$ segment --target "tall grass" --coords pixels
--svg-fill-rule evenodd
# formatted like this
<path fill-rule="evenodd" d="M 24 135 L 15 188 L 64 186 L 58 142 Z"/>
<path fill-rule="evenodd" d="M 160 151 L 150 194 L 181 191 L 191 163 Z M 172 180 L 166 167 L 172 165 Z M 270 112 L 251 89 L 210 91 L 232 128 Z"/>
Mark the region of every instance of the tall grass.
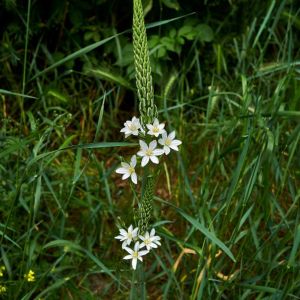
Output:
<path fill-rule="evenodd" d="M 174 62 L 171 70 L 160 84 L 156 81 L 155 98 L 160 116 L 166 120 L 170 130 L 176 128 L 183 145 L 176 159 L 169 158 L 163 166 L 158 183 L 154 211 L 156 224 L 163 239 L 163 246 L 144 264 L 147 299 L 300 299 L 299 157 L 300 121 L 299 102 L 299 12 L 287 1 L 268 1 L 264 10 L 252 12 L 248 26 L 241 32 L 227 32 L 232 28 L 231 19 L 215 22 L 215 38 L 213 44 L 205 47 L 208 53 L 199 53 L 197 41 L 193 42 L 179 63 Z M 132 273 L 127 263 L 122 261 L 122 254 L 114 238 L 117 233 L 116 223 L 132 222 L 128 188 L 115 174 L 119 155 L 126 153 L 136 144 L 121 142 L 120 126 L 136 108 L 135 102 L 127 112 L 124 97 L 133 86 L 129 79 L 109 73 L 97 77 L 64 69 L 67 62 L 79 58 L 88 63 L 91 51 L 128 33 L 119 33 L 84 48 L 76 49 L 57 62 L 49 51 L 39 45 L 36 49 L 31 48 L 29 33 L 25 37 L 23 82 L 1 87 L 0 180 L 1 201 L 0 212 L 0 225 L 1 263 L 6 269 L 0 283 L 8 289 L 0 296 L 4 299 L 120 299 L 134 298 L 130 284 Z M 49 65 L 42 67 L 36 57 L 43 54 L 48 56 Z M 23 276 L 33 269 L 36 279 L 29 283 Z M 162 20 L 152 26 L 153 31 L 172 21 Z M 30 19 L 31 1 L 29 1 L 26 28 L 30 32 Z"/>

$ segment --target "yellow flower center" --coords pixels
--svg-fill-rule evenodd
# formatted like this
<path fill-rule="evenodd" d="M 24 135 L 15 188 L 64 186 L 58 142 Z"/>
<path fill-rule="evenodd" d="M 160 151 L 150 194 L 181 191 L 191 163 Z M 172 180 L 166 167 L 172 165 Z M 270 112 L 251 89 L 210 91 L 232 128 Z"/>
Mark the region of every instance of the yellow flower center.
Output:
<path fill-rule="evenodd" d="M 153 130 L 154 133 L 158 133 L 159 132 L 159 128 L 158 127 L 154 127 Z"/>
<path fill-rule="evenodd" d="M 135 171 L 136 170 L 132 167 L 128 167 L 130 168 L 128 170 L 130 174 L 134 173 Z"/>
<path fill-rule="evenodd" d="M 153 154 L 153 150 L 149 149 L 148 150 L 147 149 L 145 153 L 147 156 L 151 156 Z"/>
<path fill-rule="evenodd" d="M 138 258 L 138 253 L 139 252 L 135 251 L 134 252 L 132 255 L 133 258 Z"/>
<path fill-rule="evenodd" d="M 145 245 L 151 244 L 151 243 L 150 239 L 145 239 L 144 241 Z"/>
<path fill-rule="evenodd" d="M 129 127 L 130 130 L 133 131 L 137 130 L 137 127 L 133 124 L 132 123 Z"/>
<path fill-rule="evenodd" d="M 172 141 L 168 138 L 166 138 L 165 143 L 165 145 L 169 146 L 170 145 Z"/>

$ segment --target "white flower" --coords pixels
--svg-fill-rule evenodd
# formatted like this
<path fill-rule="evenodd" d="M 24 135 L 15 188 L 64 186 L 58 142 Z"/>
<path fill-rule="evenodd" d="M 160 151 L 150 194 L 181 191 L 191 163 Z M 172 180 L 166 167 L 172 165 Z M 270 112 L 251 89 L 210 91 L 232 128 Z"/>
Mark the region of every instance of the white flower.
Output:
<path fill-rule="evenodd" d="M 133 135 L 138 136 L 139 132 L 139 129 L 141 129 L 141 125 L 139 119 L 134 116 L 131 121 L 129 120 L 124 123 L 124 126 L 126 126 L 119 131 L 125 133 L 125 138 L 126 138 L 132 134 Z"/>
<path fill-rule="evenodd" d="M 130 225 L 127 231 L 124 229 L 119 229 L 120 235 L 115 237 L 115 239 L 118 239 L 123 242 L 122 244 L 122 248 L 125 249 L 127 245 L 130 245 L 132 241 L 133 240 L 137 237 L 138 233 L 138 228 L 133 229 L 133 227 L 134 226 Z"/>
<path fill-rule="evenodd" d="M 166 125 L 163 123 L 159 124 L 159 122 L 157 118 L 155 118 L 153 124 L 146 124 L 146 127 L 150 130 L 147 133 L 150 135 L 155 135 L 153 136 L 157 137 L 164 132 L 165 132 L 164 126 Z"/>
<path fill-rule="evenodd" d="M 146 250 L 144 250 L 140 251 L 140 243 L 138 242 L 136 242 L 134 246 L 134 250 L 131 249 L 127 247 L 123 248 L 130 254 L 126 256 L 122 259 L 128 260 L 126 259 L 132 259 L 132 267 L 135 271 L 137 263 L 137 260 L 143 261 L 142 256 L 143 256 L 150 252 Z"/>
<path fill-rule="evenodd" d="M 164 150 L 160 149 L 155 149 L 157 145 L 156 139 L 155 141 L 150 142 L 149 147 L 145 142 L 141 140 L 139 141 L 141 148 L 141 150 L 136 154 L 139 156 L 143 157 L 142 159 L 141 166 L 143 167 L 149 162 L 149 158 L 153 163 L 158 164 L 159 162 L 157 156 L 162 155 L 164 152 Z"/>
<path fill-rule="evenodd" d="M 136 162 L 136 155 L 133 155 L 131 158 L 130 164 L 123 162 L 121 162 L 121 167 L 117 169 L 116 168 L 116 173 L 121 174 L 123 174 L 122 179 L 124 180 L 130 177 L 133 183 L 137 184 L 137 175 L 135 171 Z"/>
<path fill-rule="evenodd" d="M 170 148 L 176 151 L 180 150 L 178 148 L 178 146 L 183 143 L 179 140 L 174 139 L 175 137 L 175 131 L 172 131 L 168 136 L 166 132 L 162 134 L 162 138 L 158 140 L 159 143 L 164 146 L 163 149 L 165 154 L 168 155 L 170 152 Z"/>
<path fill-rule="evenodd" d="M 156 248 L 162 244 L 158 241 L 161 239 L 160 237 L 155 235 L 155 229 L 153 228 L 150 233 L 150 235 L 148 231 L 147 231 L 144 236 L 141 236 L 140 234 L 139 238 L 143 241 L 140 246 L 140 248 L 146 247 L 148 251 L 152 248 Z"/>

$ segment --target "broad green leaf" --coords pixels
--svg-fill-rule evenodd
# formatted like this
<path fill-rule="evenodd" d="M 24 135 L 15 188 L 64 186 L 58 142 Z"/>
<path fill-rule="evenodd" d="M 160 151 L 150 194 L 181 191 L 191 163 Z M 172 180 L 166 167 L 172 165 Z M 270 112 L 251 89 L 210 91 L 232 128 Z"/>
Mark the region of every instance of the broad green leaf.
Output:
<path fill-rule="evenodd" d="M 173 9 L 178 11 L 180 8 L 180 6 L 177 0 L 162 0 L 162 3 L 169 8 Z"/>
<path fill-rule="evenodd" d="M 214 36 L 212 28 L 206 24 L 201 24 L 197 26 L 196 29 L 201 40 L 205 42 L 210 42 L 212 41 Z"/>

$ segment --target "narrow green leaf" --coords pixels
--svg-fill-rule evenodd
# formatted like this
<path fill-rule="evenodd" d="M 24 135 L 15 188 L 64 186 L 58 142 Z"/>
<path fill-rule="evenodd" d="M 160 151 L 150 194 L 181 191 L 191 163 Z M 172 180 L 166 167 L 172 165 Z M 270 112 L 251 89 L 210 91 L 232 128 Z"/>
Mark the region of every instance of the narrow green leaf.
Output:
<path fill-rule="evenodd" d="M 252 46 L 254 48 L 258 41 L 264 29 L 266 30 L 267 29 L 266 25 L 268 21 L 269 20 L 273 10 L 276 3 L 276 2 L 277 1 L 273 0 L 265 17 L 258 31 Z"/>
<path fill-rule="evenodd" d="M 293 246 L 291 252 L 288 262 L 289 267 L 290 266 L 293 266 L 295 262 L 295 258 L 298 253 L 299 246 L 300 242 L 300 223 L 296 228 L 295 230 Z"/>
<path fill-rule="evenodd" d="M 98 149 L 102 148 L 119 147 L 126 147 L 135 146 L 139 145 L 137 143 L 123 142 L 100 142 L 98 143 L 82 144 L 74 145 L 58 149 L 54 150 L 49 152 L 43 153 L 37 156 L 30 162 L 31 164 L 52 154 L 63 151 L 73 149 Z"/>
<path fill-rule="evenodd" d="M 56 62 L 42 71 L 38 73 L 30 79 L 32 80 L 50 71 L 67 62 L 71 60 L 73 60 L 88 53 L 93 50 L 101 46 L 110 41 L 119 35 L 123 34 L 125 32 L 122 32 L 109 37 L 105 39 L 98 42 L 94 43 L 79 50 L 71 54 Z"/>
<path fill-rule="evenodd" d="M 10 238 L 10 237 L 3 233 L 4 232 L 0 230 L 0 236 L 3 236 L 3 238 L 9 241 L 13 244 L 20 249 L 21 249 L 20 245 Z"/>
<path fill-rule="evenodd" d="M 58 247 L 62 247 L 69 250 L 74 250 L 83 251 L 83 248 L 79 245 L 73 242 L 66 240 L 55 240 L 53 241 L 52 241 L 43 246 L 43 249 Z"/>
<path fill-rule="evenodd" d="M 93 75 L 104 79 L 115 83 L 122 86 L 126 87 L 128 89 L 132 89 L 132 87 L 130 83 L 124 78 L 119 75 L 113 73 L 103 69 L 97 68 L 99 69 L 90 69 L 86 71 L 88 75 L 89 74 L 93 74 Z"/>
<path fill-rule="evenodd" d="M 178 212 L 189 222 L 197 229 L 200 231 L 209 239 L 220 248 L 235 262 L 236 262 L 236 260 L 233 255 L 229 248 L 211 232 L 201 224 L 195 219 L 190 216 L 183 211 L 179 209 L 178 208 Z"/>
<path fill-rule="evenodd" d="M 12 96 L 22 97 L 23 98 L 38 99 L 37 97 L 27 95 L 20 93 L 13 92 L 1 89 L 0 90 L 0 94 L 2 94 Z"/>
<path fill-rule="evenodd" d="M 34 218 L 36 218 L 36 217 L 40 203 L 41 193 L 41 177 L 40 175 L 37 179 L 35 195 L 34 200 Z"/>

